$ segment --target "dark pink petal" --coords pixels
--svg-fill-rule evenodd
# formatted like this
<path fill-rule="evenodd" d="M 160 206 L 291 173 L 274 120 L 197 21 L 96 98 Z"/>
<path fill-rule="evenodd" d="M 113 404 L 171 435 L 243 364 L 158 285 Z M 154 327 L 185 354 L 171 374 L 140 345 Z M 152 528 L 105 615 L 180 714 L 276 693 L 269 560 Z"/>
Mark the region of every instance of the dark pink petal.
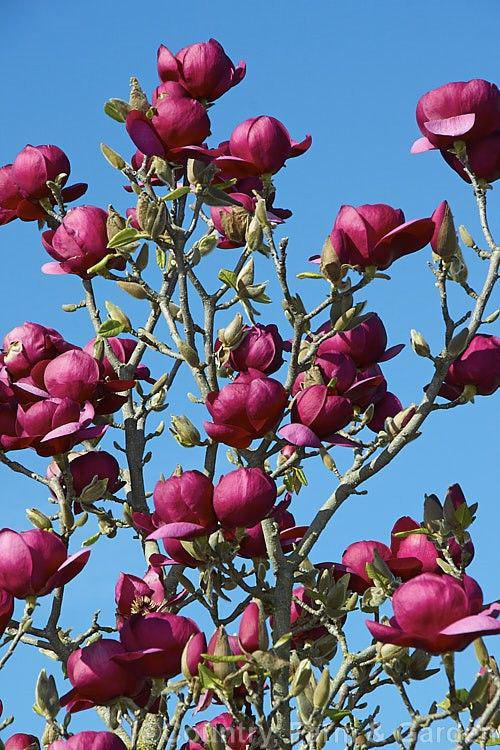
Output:
<path fill-rule="evenodd" d="M 170 523 L 162 525 L 147 537 L 147 540 L 157 540 L 165 538 L 171 538 L 188 540 L 193 539 L 211 530 L 205 526 L 198 524 L 186 522 L 179 522 L 175 523 Z"/>
<path fill-rule="evenodd" d="M 351 439 L 337 434 L 332 434 L 334 435 L 329 436 L 325 439 L 328 443 L 334 446 L 340 447 L 353 448 L 358 447 L 358 443 Z"/>
<path fill-rule="evenodd" d="M 135 145 L 147 156 L 165 156 L 165 149 L 162 142 L 151 123 L 141 111 L 134 110 L 127 115 L 126 124 L 127 131 Z"/>
<path fill-rule="evenodd" d="M 291 140 L 291 146 L 290 151 L 287 158 L 293 158 L 301 155 L 309 149 L 312 144 L 312 136 L 308 133 L 303 140 L 299 142 Z"/>
<path fill-rule="evenodd" d="M 242 178 L 250 176 L 257 176 L 260 172 L 259 168 L 251 162 L 238 157 L 228 156 L 222 156 L 215 159 L 215 164 L 225 176 L 231 177 Z"/>
<path fill-rule="evenodd" d="M 217 442 L 222 442 L 233 447 L 240 448 L 247 448 L 252 441 L 252 438 L 246 430 L 230 425 L 222 425 L 209 422 L 204 422 L 204 428 L 211 439 Z"/>
<path fill-rule="evenodd" d="M 157 54 L 157 59 L 158 75 L 162 81 L 178 81 L 180 68 L 177 58 L 173 54 L 163 43 L 158 49 Z"/>
<path fill-rule="evenodd" d="M 61 191 L 62 198 L 65 203 L 72 202 L 77 200 L 85 194 L 88 188 L 88 183 L 76 183 L 72 185 L 65 188 Z"/>
<path fill-rule="evenodd" d="M 67 559 L 59 568 L 56 572 L 48 581 L 42 593 L 51 591 L 55 588 L 65 585 L 80 573 L 87 563 L 91 552 L 88 548 L 84 550 L 81 550 L 69 557 Z"/>
<path fill-rule="evenodd" d="M 385 350 L 384 354 L 379 358 L 378 362 L 384 362 L 394 358 L 405 348 L 405 344 L 399 344 L 391 347 Z"/>
<path fill-rule="evenodd" d="M 411 636 L 405 635 L 401 630 L 391 626 L 385 625 L 372 621 L 366 620 L 365 622 L 370 632 L 374 639 L 383 643 L 388 643 L 400 646 L 408 646 L 412 645 L 412 640 Z"/>

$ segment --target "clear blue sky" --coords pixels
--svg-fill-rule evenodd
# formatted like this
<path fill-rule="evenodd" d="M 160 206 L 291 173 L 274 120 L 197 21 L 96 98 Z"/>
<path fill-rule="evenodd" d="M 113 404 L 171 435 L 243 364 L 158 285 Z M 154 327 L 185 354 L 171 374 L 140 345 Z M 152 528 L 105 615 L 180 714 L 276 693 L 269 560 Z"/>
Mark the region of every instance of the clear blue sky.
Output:
<path fill-rule="evenodd" d="M 102 140 L 128 155 L 132 150 L 125 132 L 102 113 L 103 101 L 112 96 L 127 98 L 129 76 L 136 75 L 148 91 L 156 84 L 156 48 L 161 41 L 175 51 L 191 42 L 217 37 L 234 60 L 247 60 L 247 79 L 212 108 L 213 143 L 226 137 L 236 123 L 257 114 L 272 114 L 285 122 L 295 139 L 311 131 L 314 147 L 277 176 L 278 205 L 291 208 L 295 215 L 286 225 L 292 271 L 304 270 L 307 256 L 319 249 L 341 203 L 385 202 L 403 208 L 408 219 L 429 215 L 443 197 L 449 200 L 457 220 L 479 236 L 478 221 L 468 187 L 434 153 L 411 157 L 409 148 L 417 133 L 413 111 L 421 93 L 448 81 L 482 77 L 493 81 L 498 77 L 500 8 L 496 0 L 443 0 L 439 3 L 389 0 L 382 2 L 262 2 L 244 3 L 214 2 L 166 3 L 99 0 L 20 3 L 4 0 L 2 11 L 3 43 L 0 48 L 2 103 L 0 111 L 0 165 L 10 161 L 25 144 L 55 143 L 71 157 L 74 179 L 91 183 L 86 202 L 125 209 L 129 204 L 117 174 L 102 159 L 98 146 Z M 338 557 L 349 542 L 362 538 L 386 538 L 394 519 L 405 513 L 419 517 L 424 492 L 443 494 L 448 484 L 460 481 L 469 500 L 480 502 L 479 518 L 473 529 L 477 552 L 471 571 L 481 582 L 487 600 L 498 596 L 498 532 L 497 452 L 493 437 L 498 424 L 498 401 L 493 398 L 433 418 L 424 435 L 370 484 L 368 495 L 345 504 L 313 559 Z M 64 315 L 60 304 L 81 299 L 77 278 L 45 277 L 38 268 L 46 259 L 35 226 L 16 222 L 0 229 L 2 280 L 1 334 L 27 319 L 56 327 L 70 339 L 85 344 L 91 331 L 82 314 Z M 392 343 L 407 342 L 410 328 L 421 330 L 434 345 L 440 340 L 437 293 L 427 266 L 428 249 L 401 261 L 390 270 L 394 281 L 369 287 L 368 301 L 385 319 Z M 112 615 L 114 579 L 121 569 L 141 574 L 143 565 L 125 537 L 120 543 L 102 542 L 93 550 L 93 559 L 77 585 L 70 586 L 62 624 L 86 627 L 90 611 L 100 608 L 109 621 Z M 16 713 L 16 731 L 40 731 L 42 722 L 31 712 L 34 670 L 52 664 L 25 646 L 0 675 L 0 694 L 7 714 Z M 25 528 L 24 507 L 45 503 L 43 491 L 1 469 L 2 525 Z M 391 386 L 406 404 L 418 399 L 428 374 L 428 366 L 408 349 L 385 368 Z M 310 508 L 323 502 L 331 478 L 320 468 L 312 472 L 310 486 L 293 503 L 298 520 L 304 521 Z M 173 443 L 165 436 L 150 467 L 151 486 L 161 471 L 168 475 L 179 460 L 187 469 L 197 456 L 173 451 Z M 475 666 L 471 655 L 459 656 L 459 683 L 471 686 Z M 321 291 L 315 282 L 302 281 L 298 288 L 310 304 Z M 231 255 L 220 251 L 211 256 L 212 270 L 231 263 Z M 75 727 L 95 726 L 91 714 L 78 715 Z M 386 730 L 398 712 L 392 700 L 386 713 Z M 429 702 L 433 697 L 425 686 L 420 692 Z M 498 195 L 490 196 L 498 217 Z M 460 296 L 455 297 L 459 310 L 466 301 Z M 193 413 L 201 424 L 201 410 Z M 270 273 L 262 266 L 262 279 Z"/>

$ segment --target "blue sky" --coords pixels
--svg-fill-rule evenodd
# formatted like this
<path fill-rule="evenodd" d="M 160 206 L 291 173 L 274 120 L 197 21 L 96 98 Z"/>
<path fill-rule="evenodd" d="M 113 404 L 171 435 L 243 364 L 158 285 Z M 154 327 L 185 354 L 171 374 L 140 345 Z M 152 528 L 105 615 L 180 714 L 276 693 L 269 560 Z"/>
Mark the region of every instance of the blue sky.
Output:
<path fill-rule="evenodd" d="M 156 85 L 156 48 L 161 41 L 175 51 L 187 44 L 214 36 L 235 60 L 247 61 L 247 78 L 211 109 L 213 144 L 226 137 L 239 121 L 263 113 L 280 118 L 297 140 L 312 132 L 313 146 L 307 155 L 293 161 L 277 176 L 278 205 L 293 209 L 294 217 L 286 224 L 292 273 L 305 269 L 307 256 L 319 249 L 341 203 L 385 202 L 404 209 L 407 219 L 429 215 L 440 200 L 448 198 L 457 220 L 479 237 L 478 223 L 469 189 L 434 153 L 411 157 L 409 148 L 417 133 L 413 112 L 420 94 L 447 81 L 481 77 L 495 81 L 499 68 L 498 31 L 500 8 L 494 0 L 444 0 L 440 3 L 404 2 L 256 2 L 249 4 L 193 1 L 188 4 L 113 2 L 105 1 L 31 3 L 29 10 L 10 0 L 4 0 L 2 14 L 4 42 L 0 49 L 2 104 L 0 111 L 0 164 L 11 161 L 24 144 L 55 143 L 70 155 L 74 180 L 90 182 L 86 202 L 123 210 L 130 204 L 117 175 L 101 157 L 98 144 L 103 141 L 126 154 L 133 152 L 125 131 L 103 114 L 102 105 L 109 96 L 127 98 L 129 76 L 136 74 L 147 91 Z M 498 400 L 478 398 L 476 404 L 435 416 L 426 426 L 426 433 L 369 485 L 369 494 L 344 505 L 313 559 L 337 557 L 348 543 L 360 538 L 386 538 L 394 519 L 405 513 L 419 517 L 424 492 L 442 495 L 449 484 L 459 481 L 470 501 L 480 501 L 479 518 L 473 530 L 477 553 L 470 571 L 481 581 L 487 601 L 498 595 L 496 446 L 492 440 L 498 421 Z M 77 278 L 46 277 L 38 270 L 46 258 L 35 226 L 16 222 L 0 229 L 2 280 L 1 334 L 27 319 L 57 327 L 68 339 L 84 344 L 90 337 L 90 327 L 82 314 L 63 314 L 60 304 L 81 299 Z M 366 293 L 370 309 L 377 309 L 386 323 L 391 343 L 408 342 L 410 328 L 421 330 L 435 347 L 440 340 L 437 293 L 428 267 L 428 249 L 401 261 L 391 269 L 392 281 L 375 283 Z M 100 608 L 111 619 L 114 579 L 122 568 L 140 575 L 143 563 L 125 536 L 121 542 L 100 542 L 81 581 L 70 588 L 62 622 L 84 627 L 91 611 Z M 0 675 L 0 694 L 7 713 L 16 713 L 16 731 L 40 731 L 41 721 L 31 712 L 33 676 L 37 668 L 52 664 L 25 647 Z M 45 504 L 44 492 L 1 468 L 1 525 L 25 528 L 24 507 Z M 428 365 L 407 349 L 384 368 L 391 386 L 405 403 L 417 400 L 429 374 Z M 324 498 L 332 478 L 319 466 L 311 471 L 310 486 L 294 501 L 294 511 L 301 522 Z M 195 466 L 196 455 L 176 452 L 169 438 L 164 436 L 148 469 L 151 486 L 162 470 L 167 475 L 178 461 Z M 324 288 L 315 281 L 296 282 L 305 300 L 312 305 Z M 472 683 L 475 666 L 470 654 L 459 656 L 459 673 L 464 685 Z M 212 273 L 234 260 L 228 252 L 216 251 L 210 259 Z M 393 698 L 385 715 L 385 729 L 398 714 Z M 79 715 L 75 727 L 95 726 L 91 715 Z M 468 301 L 458 294 L 452 296 L 458 312 Z M 419 691 L 428 704 L 433 697 L 425 686 Z M 498 197 L 492 193 L 492 213 L 498 214 Z M 264 311 L 264 322 L 274 321 L 276 313 Z M 260 263 L 261 278 L 268 278 L 270 270 Z M 204 417 L 200 409 L 193 413 L 199 425 Z M 479 277 L 473 260 L 472 283 Z M 134 315 L 143 308 L 129 305 Z M 159 375 L 164 363 L 153 365 Z M 32 465 L 43 465 L 29 455 Z"/>

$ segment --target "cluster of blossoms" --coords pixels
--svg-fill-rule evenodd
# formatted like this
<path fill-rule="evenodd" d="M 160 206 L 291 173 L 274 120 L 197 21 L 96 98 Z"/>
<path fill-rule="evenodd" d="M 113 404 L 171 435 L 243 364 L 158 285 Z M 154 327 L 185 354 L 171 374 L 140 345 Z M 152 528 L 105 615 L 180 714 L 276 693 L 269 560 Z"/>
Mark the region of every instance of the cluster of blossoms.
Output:
<path fill-rule="evenodd" d="M 112 414 L 122 406 L 134 381 L 120 379 L 106 357 L 94 357 L 93 340 L 83 349 L 66 341 L 59 332 L 36 323 L 26 323 L 5 334 L 0 360 L 0 445 L 5 452 L 31 447 L 41 456 L 52 456 L 67 452 L 81 441 L 101 437 L 106 429 L 105 424 L 93 424 L 97 418 Z M 126 363 L 135 347 L 133 339 L 109 338 L 109 345 L 119 363 Z M 136 378 L 149 378 L 149 370 L 141 365 L 136 373 Z"/>
<path fill-rule="evenodd" d="M 166 683 L 176 677 L 189 687 L 198 712 L 216 703 L 239 711 L 243 724 L 229 710 L 195 724 L 183 750 L 245 750 L 256 745 L 255 686 L 264 691 L 287 662 L 279 661 L 279 639 L 269 651 L 269 629 L 275 631 L 276 615 L 267 576 L 270 557 L 296 552 L 309 527 L 298 525 L 290 509 L 295 486 L 288 468 L 304 472 L 297 462 L 318 454 L 334 463 L 327 451 L 335 445 L 355 449 L 361 461 L 366 444 L 357 437 L 364 427 L 376 434 L 368 448 L 384 447 L 410 423 L 418 407 L 405 407 L 389 388 L 381 366 L 401 352 L 403 344 L 390 346 L 382 318 L 353 304 L 350 272 L 356 272 L 365 286 L 400 259 L 429 245 L 441 272 L 466 282 L 456 269 L 462 261 L 450 206 L 443 200 L 430 217 L 406 221 L 403 211 L 384 204 L 341 206 L 320 256 L 311 257 L 338 300 L 350 302 L 313 331 L 301 310 L 301 338 L 288 341 L 276 324 L 255 324 L 249 300 L 268 301 L 244 252 L 239 269 L 219 278 L 235 289 L 251 324 L 238 315 L 212 339 L 210 314 L 202 330 L 162 292 L 159 296 L 142 279 L 143 264 L 130 258 L 142 239 L 155 242 L 165 284 L 187 262 L 196 286 L 194 268 L 202 257 L 201 239 L 189 256 L 175 242 L 194 233 L 174 224 L 183 212 L 165 207 L 191 193 L 210 208 L 208 250 L 241 248 L 274 255 L 263 239 L 292 212 L 275 207 L 274 175 L 312 145 L 310 135 L 297 143 L 278 119 L 264 115 L 245 120 L 217 147 L 210 146 L 210 106 L 245 77 L 245 63 L 234 64 L 214 39 L 172 53 L 163 44 L 158 51 L 159 84 L 148 98 L 134 78 L 129 103 L 111 99 L 113 116 L 124 124 L 136 150 L 129 164 L 108 148 L 109 161 L 131 179 L 127 189 L 140 197 L 125 219 L 114 210 L 85 205 L 66 210 L 66 203 L 82 197 L 87 185 L 66 186 L 70 161 L 57 146 L 26 146 L 11 164 L 0 168 L 0 225 L 18 219 L 48 224 L 41 241 L 52 261 L 43 266 L 44 273 L 80 276 L 88 294 L 94 276 L 101 274 L 150 303 L 153 323 L 164 309 L 178 353 L 159 343 L 148 329 L 119 328 L 196 371 L 214 370 L 199 401 L 211 417 L 204 422 L 206 441 L 187 417 L 173 418 L 174 434 L 184 447 L 204 446 L 213 453 L 205 471 L 177 467 L 171 476 L 156 481 L 150 513 L 141 473 L 147 461 L 145 424 L 147 413 L 169 407 L 159 398 L 152 406 L 150 398 L 162 390 L 168 376 L 155 382 L 144 364 L 129 366 L 139 341 L 109 335 L 97 314 L 96 337 L 83 348 L 70 343 L 56 330 L 28 322 L 5 335 L 0 356 L 0 452 L 30 449 L 51 461 L 44 480 L 61 506 L 61 534 L 55 532 L 51 519 L 38 511 L 27 515 L 37 528 L 29 531 L 0 530 L 0 632 L 11 631 L 15 600 L 24 600 L 30 616 L 37 599 L 64 586 L 84 569 L 90 550 L 68 554 L 70 536 L 91 511 L 99 517 L 99 532 L 113 538 L 118 525 L 132 527 L 147 553 L 148 569 L 142 577 L 122 572 L 115 586 L 116 627 L 100 629 L 96 618 L 90 637 L 64 642 L 65 675 L 72 687 L 55 702 L 70 714 L 96 707 L 110 709 L 111 721 L 130 710 L 137 717 L 165 715 Z M 366 626 L 376 642 L 436 655 L 461 650 L 481 636 L 500 633 L 500 604 L 485 605 L 480 585 L 465 572 L 475 553 L 467 528 L 475 514 L 458 485 L 451 486 L 443 505 L 433 496 L 427 499 L 422 522 L 403 515 L 393 526 L 389 542 L 362 539 L 349 545 L 338 562 L 304 563 L 294 570 L 300 584 L 291 589 L 289 644 L 296 676 L 306 659 L 323 668 L 335 651 L 337 634 L 355 608 L 378 614 Z M 421 97 L 416 118 L 423 135 L 412 151 L 436 149 L 464 179 L 496 180 L 500 175 L 500 95 L 495 85 L 480 80 L 448 84 Z M 494 393 L 500 386 L 500 338 L 475 332 L 448 362 L 437 394 L 454 405 Z M 114 455 L 96 448 L 117 411 L 125 405 L 126 454 L 134 419 L 136 464 L 123 473 Z M 124 750 L 126 744 L 114 732 L 83 732 L 68 736 L 66 723 L 45 745 L 51 750 Z M 237 633 L 228 634 L 214 601 L 239 584 L 248 595 L 225 624 L 238 620 Z M 206 634 L 182 609 L 198 598 L 213 615 L 215 632 Z M 121 523 L 92 503 L 112 499 L 128 483 Z M 15 733 L 5 743 L 6 750 L 40 750 L 37 737 Z M 229 445 L 228 457 L 238 467 L 215 479 L 217 444 Z M 208 362 L 202 363 L 190 342 L 203 334 Z M 433 360 L 426 340 L 411 338 L 415 351 Z M 388 622 L 378 620 L 379 609 L 387 599 L 395 614 Z M 247 585 L 246 560 L 251 560 L 258 588 Z M 199 589 L 183 575 L 182 568 L 201 573 Z M 135 496 L 134 470 L 140 474 L 144 501 Z M 328 676 L 325 702 L 311 703 L 318 715 L 331 696 Z M 295 697 L 306 690 L 309 664 Z M 169 188 L 169 193 L 158 200 L 153 188 Z M 50 730 L 55 730 L 55 716 L 46 708 Z M 178 335 L 177 322 L 183 322 L 186 342 Z M 154 384 L 146 396 L 140 380 Z M 137 407 L 131 392 L 135 386 L 141 399 Z M 268 460 L 278 454 L 275 472 Z M 237 557 L 246 561 L 238 572 Z"/>

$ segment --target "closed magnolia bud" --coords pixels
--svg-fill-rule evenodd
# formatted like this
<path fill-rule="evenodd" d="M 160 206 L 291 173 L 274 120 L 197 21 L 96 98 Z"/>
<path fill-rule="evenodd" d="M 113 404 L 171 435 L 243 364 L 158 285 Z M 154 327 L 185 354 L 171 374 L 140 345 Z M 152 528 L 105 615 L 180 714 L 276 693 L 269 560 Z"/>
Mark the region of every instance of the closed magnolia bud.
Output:
<path fill-rule="evenodd" d="M 224 750 L 227 746 L 217 729 L 209 724 L 208 723 L 205 730 L 206 738 L 204 743 L 204 747 L 208 750 Z"/>
<path fill-rule="evenodd" d="M 47 719 L 51 719 L 55 718 L 60 708 L 59 697 L 53 675 L 47 676 L 45 670 L 41 670 L 36 684 L 35 693 L 35 703 L 37 711 Z"/>
<path fill-rule="evenodd" d="M 410 335 L 411 337 L 411 344 L 413 349 L 418 356 L 425 357 L 430 357 L 430 348 L 426 340 L 421 333 L 412 328 Z"/>
<path fill-rule="evenodd" d="M 227 634 L 223 626 L 219 626 L 210 640 L 208 645 L 207 652 L 211 655 L 219 657 L 228 657 L 233 655 Z M 223 680 L 228 676 L 235 671 L 236 667 L 234 663 L 219 661 L 211 662 L 211 669 L 219 679 Z"/>
<path fill-rule="evenodd" d="M 182 415 L 178 416 L 172 416 L 171 421 L 172 427 L 169 429 L 181 446 L 186 447 L 193 447 L 199 445 L 201 440 L 200 433 L 188 417 Z"/>
<path fill-rule="evenodd" d="M 39 510 L 35 508 L 30 508 L 26 510 L 26 515 L 28 519 L 36 528 L 48 531 L 52 530 L 52 524 L 50 520 L 44 513 Z"/>
<path fill-rule="evenodd" d="M 332 283 L 338 282 L 342 276 L 341 264 L 339 258 L 331 240 L 330 236 L 328 236 L 323 246 L 320 261 L 320 269 L 324 276 Z"/>
<path fill-rule="evenodd" d="M 447 201 L 442 201 L 431 216 L 435 226 L 433 235 L 430 242 L 434 254 L 446 261 L 450 261 L 459 250 L 452 212 Z"/>
<path fill-rule="evenodd" d="M 459 225 L 459 231 L 462 241 L 466 246 L 470 248 L 475 248 L 476 244 L 473 238 L 467 229 L 464 225 Z"/>
<path fill-rule="evenodd" d="M 207 165 L 206 163 L 199 160 L 193 159 L 187 159 L 187 179 L 191 185 L 195 185 L 203 182 L 204 173 L 206 173 Z"/>
<path fill-rule="evenodd" d="M 121 281 L 116 282 L 120 288 L 128 294 L 136 299 L 141 299 L 139 300 L 147 299 L 147 294 L 143 286 L 135 282 Z"/>
<path fill-rule="evenodd" d="M 165 203 L 161 202 L 155 206 L 155 212 L 152 223 L 148 226 L 147 230 L 153 239 L 159 237 L 165 231 L 167 224 L 167 211 Z"/>
<path fill-rule="evenodd" d="M 138 198 L 136 208 L 136 212 L 137 220 L 139 224 L 142 229 L 146 229 L 146 225 L 148 221 L 151 209 L 154 205 L 146 193 L 142 192 L 141 193 Z"/>
<path fill-rule="evenodd" d="M 185 342 L 181 342 L 178 347 L 180 353 L 186 362 L 192 367 L 198 367 L 200 363 L 197 351 L 195 349 Z"/>
<path fill-rule="evenodd" d="M 246 243 L 249 250 L 252 251 L 257 250 L 261 246 L 263 238 L 263 233 L 261 224 L 258 218 L 254 215 L 250 221 L 247 229 L 246 236 Z"/>
<path fill-rule="evenodd" d="M 454 358 L 458 357 L 465 350 L 467 341 L 469 336 L 469 332 L 468 328 L 464 328 L 457 334 L 452 338 L 448 346 L 448 353 Z"/>
<path fill-rule="evenodd" d="M 184 648 L 181 660 L 181 669 L 182 673 L 187 680 L 190 681 L 198 675 L 198 667 L 201 662 L 202 664 L 202 654 L 207 652 L 207 645 L 204 633 L 200 632 L 192 636 Z"/>
<path fill-rule="evenodd" d="M 379 642 L 376 646 L 377 650 L 377 654 L 380 661 L 390 661 L 394 659 L 398 658 L 403 655 L 407 651 L 403 647 L 390 644 L 381 643 Z"/>
<path fill-rule="evenodd" d="M 109 205 L 108 210 L 108 217 L 106 223 L 106 228 L 107 232 L 108 240 L 111 240 L 115 235 L 126 227 L 126 220 L 114 209 L 112 205 Z"/>
<path fill-rule="evenodd" d="M 249 603 L 243 613 L 240 624 L 238 634 L 240 645 L 246 652 L 251 653 L 258 650 L 267 651 L 269 644 L 269 640 L 265 621 L 266 617 L 261 600 L 256 600 Z"/>
<path fill-rule="evenodd" d="M 313 696 L 313 704 L 315 709 L 322 711 L 328 705 L 331 694 L 331 683 L 328 668 L 325 667 L 314 691 Z"/>
<path fill-rule="evenodd" d="M 258 220 L 262 228 L 265 228 L 269 226 L 269 218 L 267 213 L 267 209 L 265 200 L 260 196 L 256 201 L 255 212 L 255 216 Z"/>
<path fill-rule="evenodd" d="M 104 143 L 101 143 L 101 151 L 103 155 L 111 166 L 121 171 L 126 167 L 126 163 L 124 159 L 115 151 Z"/>
<path fill-rule="evenodd" d="M 290 695 L 293 697 L 300 695 L 308 685 L 312 675 L 312 670 L 310 662 L 306 659 L 303 659 L 299 664 L 293 677 L 290 689 Z"/>

